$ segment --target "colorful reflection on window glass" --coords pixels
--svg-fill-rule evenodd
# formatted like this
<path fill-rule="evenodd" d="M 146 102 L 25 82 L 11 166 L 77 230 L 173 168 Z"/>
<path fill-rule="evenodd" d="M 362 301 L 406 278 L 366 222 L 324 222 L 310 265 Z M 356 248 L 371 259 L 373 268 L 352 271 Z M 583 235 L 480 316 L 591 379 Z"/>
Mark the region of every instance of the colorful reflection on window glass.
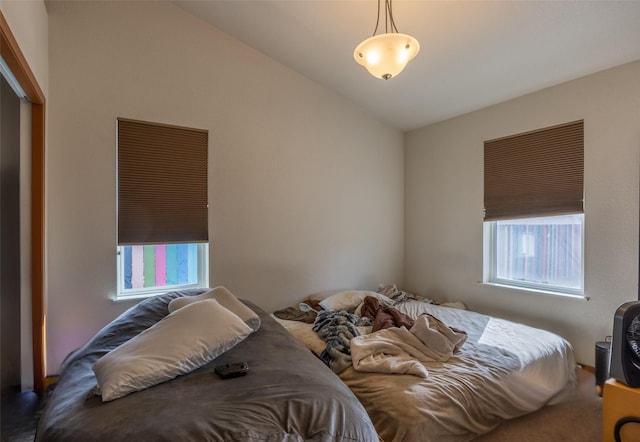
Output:
<path fill-rule="evenodd" d="M 122 246 L 123 262 L 124 290 L 179 285 L 198 284 L 198 244 L 169 244 Z"/>

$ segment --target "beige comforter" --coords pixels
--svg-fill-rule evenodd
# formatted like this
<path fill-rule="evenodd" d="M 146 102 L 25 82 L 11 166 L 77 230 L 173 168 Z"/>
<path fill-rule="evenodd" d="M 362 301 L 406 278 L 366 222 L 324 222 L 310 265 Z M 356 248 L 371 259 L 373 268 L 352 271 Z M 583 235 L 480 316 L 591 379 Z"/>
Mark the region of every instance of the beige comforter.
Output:
<path fill-rule="evenodd" d="M 384 329 L 365 335 L 361 335 L 351 339 L 350 346 L 353 367 L 358 371 L 397 374 L 409 374 L 424 378 L 428 377 L 428 372 L 423 363 L 436 361 L 445 362 L 460 348 L 467 338 L 466 333 L 449 328 L 436 318 L 427 314 L 418 316 L 410 330 L 405 327 L 393 327 Z"/>
<path fill-rule="evenodd" d="M 572 388 L 576 382 L 574 355 L 570 344 L 561 337 L 546 331 L 472 312 L 417 302 L 410 302 L 395 307 L 413 318 L 428 312 L 447 325 L 468 332 L 467 342 L 448 361 L 419 362 L 428 373 L 426 378 L 403 374 L 365 373 L 350 367 L 340 373 L 340 378 L 350 387 L 366 408 L 380 436 L 385 442 L 412 441 L 467 441 L 494 428 L 504 419 L 514 418 L 535 411 L 551 401 L 567 388 Z M 286 321 L 280 321 L 310 348 L 322 351 L 324 342 L 315 341 L 312 333 L 300 332 L 301 326 L 290 328 Z"/>

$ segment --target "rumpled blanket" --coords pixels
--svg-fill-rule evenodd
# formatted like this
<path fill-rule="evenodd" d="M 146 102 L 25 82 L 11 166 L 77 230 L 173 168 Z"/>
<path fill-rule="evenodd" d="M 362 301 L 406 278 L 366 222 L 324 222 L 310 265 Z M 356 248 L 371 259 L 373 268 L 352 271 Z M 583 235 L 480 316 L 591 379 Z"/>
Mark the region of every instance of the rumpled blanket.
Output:
<path fill-rule="evenodd" d="M 339 373 L 352 364 L 350 345 L 350 341 L 355 337 L 360 335 L 357 325 L 369 325 L 369 323 L 363 321 L 356 315 L 343 311 L 332 312 L 328 311 L 322 311 L 318 313 L 313 329 L 320 338 L 326 342 L 326 347 L 321 354 L 320 357 L 335 373 Z"/>
<path fill-rule="evenodd" d="M 274 312 L 273 314 L 278 318 L 288 320 L 298 321 L 310 324 L 312 324 L 315 322 L 317 315 L 315 311 L 303 311 L 295 307 L 287 307 L 287 308 L 280 310 Z"/>
<path fill-rule="evenodd" d="M 354 369 L 359 371 L 404 374 L 408 374 L 428 378 L 428 371 L 422 363 L 435 361 L 446 362 L 462 345 L 466 341 L 467 335 L 464 331 L 448 327 L 436 318 L 427 314 L 422 314 L 416 319 L 410 330 L 405 327 L 391 327 L 366 335 L 355 336 L 350 343 L 351 356 Z"/>
<path fill-rule="evenodd" d="M 280 319 L 299 321 L 304 323 L 313 324 L 317 317 L 317 313 L 323 309 L 319 305 L 319 300 L 309 300 L 309 299 L 300 303 L 298 307 L 291 306 L 281 310 L 276 311 L 272 314 Z"/>
<path fill-rule="evenodd" d="M 323 309 L 320 305 L 320 300 L 311 299 L 307 299 L 299 304 L 299 309 L 303 311 L 307 311 L 318 312 L 323 310 Z"/>
<path fill-rule="evenodd" d="M 381 304 L 379 300 L 368 295 L 364 300 L 360 310 L 360 315 L 371 319 L 373 323 L 372 332 L 392 327 L 402 327 L 411 328 L 415 321 L 407 315 L 392 307 Z"/>

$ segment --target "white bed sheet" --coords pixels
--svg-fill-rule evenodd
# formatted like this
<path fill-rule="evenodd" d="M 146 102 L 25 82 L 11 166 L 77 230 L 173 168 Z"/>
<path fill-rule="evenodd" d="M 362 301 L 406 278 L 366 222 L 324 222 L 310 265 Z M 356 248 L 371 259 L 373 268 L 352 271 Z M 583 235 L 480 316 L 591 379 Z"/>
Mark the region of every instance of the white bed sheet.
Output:
<path fill-rule="evenodd" d="M 416 376 L 359 372 L 350 367 L 338 375 L 351 388 L 366 408 L 381 438 L 386 442 L 405 441 L 420 441 L 457 442 L 470 440 L 495 428 L 502 420 L 518 417 L 536 410 L 559 399 L 566 390 L 574 388 L 577 382 L 575 359 L 571 345 L 562 337 L 547 331 L 469 311 L 410 301 L 394 307 L 414 318 L 423 313 L 430 313 L 447 325 L 466 331 L 469 337 L 458 353 L 447 362 L 424 362 L 430 376 L 426 380 Z M 320 354 L 325 344 L 311 329 L 311 325 L 293 321 L 279 320 L 285 327 L 315 353 Z"/>

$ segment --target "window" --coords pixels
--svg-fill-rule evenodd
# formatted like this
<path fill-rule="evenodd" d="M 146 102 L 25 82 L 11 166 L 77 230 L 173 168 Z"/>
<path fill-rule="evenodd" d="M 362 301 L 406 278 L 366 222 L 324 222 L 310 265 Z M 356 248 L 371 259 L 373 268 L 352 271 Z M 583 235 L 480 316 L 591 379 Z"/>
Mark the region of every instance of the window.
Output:
<path fill-rule="evenodd" d="M 166 244 L 118 246 L 118 293 L 120 297 L 132 296 L 136 297 L 181 288 L 200 287 L 206 285 L 208 267 L 207 263 L 208 249 L 207 245 L 202 243 L 183 243 L 179 244 Z"/>
<path fill-rule="evenodd" d="M 584 234 L 583 189 L 584 138 L 583 120 L 549 128 L 485 142 L 485 233 L 484 237 L 485 257 L 484 282 L 534 290 L 578 296 L 584 296 Z"/>
<path fill-rule="evenodd" d="M 578 295 L 583 294 L 583 250 L 584 214 L 579 214 L 496 221 L 489 222 L 489 244 L 493 249 L 490 254 L 491 262 L 489 280 L 493 283 L 547 291 Z"/>
<path fill-rule="evenodd" d="M 149 295 L 169 290 L 208 286 L 208 210 L 207 171 L 208 131 L 118 118 L 117 123 L 117 176 L 118 240 L 117 249 L 118 289 L 117 298 Z"/>

